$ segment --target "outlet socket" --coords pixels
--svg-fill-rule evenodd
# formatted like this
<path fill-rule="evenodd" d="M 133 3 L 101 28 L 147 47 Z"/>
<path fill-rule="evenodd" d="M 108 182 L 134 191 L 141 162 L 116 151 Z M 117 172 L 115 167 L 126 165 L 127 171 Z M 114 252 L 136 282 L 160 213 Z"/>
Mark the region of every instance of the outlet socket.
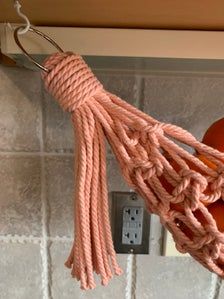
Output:
<path fill-rule="evenodd" d="M 147 212 L 144 207 L 144 201 L 136 193 L 132 192 L 112 192 L 112 226 L 114 243 L 115 249 L 117 253 L 127 253 L 131 252 L 139 254 L 149 254 L 149 240 L 150 220 L 150 216 Z"/>
<path fill-rule="evenodd" d="M 143 219 L 143 214 L 144 212 L 143 207 L 134 207 L 130 206 L 128 207 L 124 207 L 123 210 L 123 216 L 122 237 L 122 244 L 127 244 L 140 245 L 142 242 Z"/>

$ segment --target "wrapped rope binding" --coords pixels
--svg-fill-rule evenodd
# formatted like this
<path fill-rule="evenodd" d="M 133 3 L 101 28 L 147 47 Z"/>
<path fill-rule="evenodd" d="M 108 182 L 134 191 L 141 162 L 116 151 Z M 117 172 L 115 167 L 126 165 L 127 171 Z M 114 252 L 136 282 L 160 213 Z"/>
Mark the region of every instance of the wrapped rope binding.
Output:
<path fill-rule="evenodd" d="M 75 239 L 69 256 L 65 264 L 71 269 L 71 275 L 81 282 L 81 289 L 91 289 L 95 287 L 93 271 L 99 274 L 103 285 L 107 285 L 113 274 L 120 275 L 122 271 L 117 263 L 111 233 L 108 204 L 108 195 L 106 177 L 106 164 L 105 139 L 107 139 L 119 163 L 121 171 L 127 183 L 143 197 L 148 211 L 157 214 L 160 218 L 161 222 L 172 234 L 178 250 L 182 252 L 187 252 L 208 269 L 224 278 L 224 234 L 218 230 L 216 223 L 206 205 L 223 197 L 224 173 L 223 166 L 224 154 L 198 141 L 188 132 L 177 126 L 160 122 L 147 115 L 116 96 L 106 91 L 80 56 L 67 51 L 67 53 L 56 53 L 47 58 L 44 64 L 51 72 L 43 72 L 42 76 L 46 88 L 55 98 L 64 110 L 71 112 L 71 118 L 74 126 L 77 143 L 76 149 L 75 182 Z M 201 155 L 213 163 L 214 168 L 210 168 L 202 160 L 188 152 L 180 146 L 180 142 L 192 147 Z M 172 190 L 165 187 L 168 183 Z"/>

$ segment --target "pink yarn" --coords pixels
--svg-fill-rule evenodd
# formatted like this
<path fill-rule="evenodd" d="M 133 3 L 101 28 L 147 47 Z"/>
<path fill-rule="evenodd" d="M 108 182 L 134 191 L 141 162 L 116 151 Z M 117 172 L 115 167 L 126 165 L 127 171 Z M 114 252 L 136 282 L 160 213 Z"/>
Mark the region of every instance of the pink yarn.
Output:
<path fill-rule="evenodd" d="M 224 262 L 224 234 L 218 230 L 215 221 L 202 201 L 208 203 L 214 202 L 221 197 L 223 198 L 224 174 L 223 162 L 224 154 L 199 142 L 188 132 L 177 126 L 160 122 L 147 115 L 114 95 L 106 91 L 80 56 L 69 52 L 52 54 L 45 62 L 45 66 L 52 71 L 42 74 L 46 88 L 57 100 L 64 110 L 71 112 L 77 140 L 75 170 L 76 174 L 75 185 L 75 240 L 69 256 L 65 264 L 71 269 L 72 276 L 81 281 L 81 289 L 91 289 L 95 287 L 93 271 L 101 276 L 102 285 L 106 285 L 115 272 L 119 276 L 122 272 L 117 262 L 111 235 L 108 204 L 108 194 L 106 178 L 106 160 L 105 141 L 106 137 L 119 163 L 123 175 L 128 184 L 133 188 L 144 198 L 147 209 L 152 213 L 159 215 L 161 222 L 172 234 L 178 250 L 182 252 L 187 252 L 208 269 L 224 277 L 222 261 Z M 211 169 L 200 160 L 179 146 L 175 141 L 188 145 L 207 158 L 217 166 L 216 170 Z M 160 180 L 163 176 L 174 188 L 170 195 Z M 206 225 L 201 223 L 193 214 L 197 209 L 206 220 Z M 179 165 L 180 171 L 175 170 L 167 158 L 167 154 Z M 182 228 L 181 223 L 190 230 L 193 235 L 190 239 Z M 172 204 L 183 204 L 183 211 L 179 211 L 172 208 Z M 197 167 L 201 171 L 192 170 L 186 161 Z M 212 193 L 206 194 L 205 190 L 209 186 Z"/>

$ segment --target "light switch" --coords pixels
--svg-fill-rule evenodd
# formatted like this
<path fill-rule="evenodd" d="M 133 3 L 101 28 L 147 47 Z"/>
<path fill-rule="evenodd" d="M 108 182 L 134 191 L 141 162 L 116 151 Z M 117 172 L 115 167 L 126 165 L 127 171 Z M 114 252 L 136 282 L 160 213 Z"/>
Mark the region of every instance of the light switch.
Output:
<path fill-rule="evenodd" d="M 172 236 L 168 230 L 165 230 L 164 239 L 163 245 L 164 243 L 163 250 L 163 255 L 166 256 L 174 256 L 185 257 L 190 255 L 188 254 L 183 254 L 178 251 L 175 246 L 175 243 Z"/>

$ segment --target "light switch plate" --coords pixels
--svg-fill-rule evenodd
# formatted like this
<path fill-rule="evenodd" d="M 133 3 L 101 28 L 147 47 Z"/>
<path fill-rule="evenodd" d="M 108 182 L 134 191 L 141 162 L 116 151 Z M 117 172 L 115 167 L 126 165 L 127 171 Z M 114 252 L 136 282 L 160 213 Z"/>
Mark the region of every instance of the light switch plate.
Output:
<path fill-rule="evenodd" d="M 185 257 L 190 255 L 188 254 L 183 254 L 178 251 L 175 246 L 175 243 L 171 234 L 168 230 L 165 230 L 164 239 L 163 245 L 164 243 L 163 250 L 163 255 L 166 256 L 172 256 Z"/>
<path fill-rule="evenodd" d="M 114 246 L 117 253 L 127 253 L 131 252 L 135 254 L 149 254 L 149 243 L 150 221 L 150 217 L 149 213 L 145 210 L 144 202 L 142 198 L 134 192 L 112 192 L 111 205 L 112 203 L 112 226 Z"/>

